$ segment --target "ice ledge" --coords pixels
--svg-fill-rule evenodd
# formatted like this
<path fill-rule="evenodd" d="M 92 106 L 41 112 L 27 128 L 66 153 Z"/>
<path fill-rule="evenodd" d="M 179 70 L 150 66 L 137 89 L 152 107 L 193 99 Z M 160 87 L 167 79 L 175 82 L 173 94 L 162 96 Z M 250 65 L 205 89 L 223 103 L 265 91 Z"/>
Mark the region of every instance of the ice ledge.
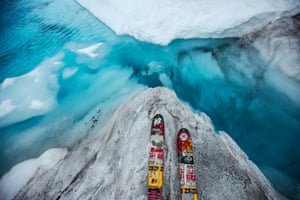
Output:
<path fill-rule="evenodd" d="M 80 144 L 76 149 L 72 150 L 60 161 L 53 167 L 45 171 L 37 171 L 30 181 L 17 193 L 16 199 L 147 199 L 147 166 L 149 150 L 149 134 L 152 117 L 159 112 L 164 116 L 166 127 L 164 182 L 163 195 L 165 199 L 179 199 L 179 189 L 176 144 L 176 133 L 182 126 L 189 129 L 192 135 L 194 146 L 195 167 L 198 183 L 197 187 L 200 192 L 200 199 L 283 199 L 259 170 L 247 157 L 228 135 L 223 132 L 216 134 L 209 118 L 204 114 L 199 115 L 192 112 L 189 107 L 179 102 L 175 94 L 166 88 L 156 88 L 154 89 L 147 89 L 121 105 L 111 116 L 95 138 L 87 139 L 85 143 Z"/>
<path fill-rule="evenodd" d="M 92 13 L 96 17 L 102 21 L 118 34 L 128 34 L 142 41 L 165 45 L 177 38 L 186 39 L 195 38 L 228 37 L 238 37 L 250 32 L 267 24 L 273 20 L 279 18 L 283 15 L 292 15 L 299 11 L 300 2 L 296 0 L 245 0 L 241 1 L 231 0 L 188 0 L 184 1 L 178 0 L 166 0 L 160 1 L 144 0 L 140 1 L 132 0 L 77 0 L 80 4 Z"/>

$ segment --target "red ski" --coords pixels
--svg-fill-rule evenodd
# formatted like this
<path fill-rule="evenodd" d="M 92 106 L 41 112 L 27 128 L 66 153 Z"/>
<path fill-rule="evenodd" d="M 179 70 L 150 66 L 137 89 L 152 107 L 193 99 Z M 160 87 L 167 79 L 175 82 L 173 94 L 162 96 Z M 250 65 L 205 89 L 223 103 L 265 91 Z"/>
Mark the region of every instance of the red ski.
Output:
<path fill-rule="evenodd" d="M 148 200 L 162 200 L 163 175 L 164 157 L 164 122 L 163 117 L 159 114 L 158 114 L 154 116 L 152 123 L 150 141 L 151 141 L 150 152 L 148 168 Z"/>
<path fill-rule="evenodd" d="M 192 141 L 191 136 L 188 130 L 184 128 L 183 128 L 179 130 L 177 137 L 177 147 L 178 153 L 179 171 L 180 185 L 181 193 L 181 200 L 198 200 L 197 190 L 196 185 L 196 179 L 194 166 L 194 162 L 192 146 Z"/>

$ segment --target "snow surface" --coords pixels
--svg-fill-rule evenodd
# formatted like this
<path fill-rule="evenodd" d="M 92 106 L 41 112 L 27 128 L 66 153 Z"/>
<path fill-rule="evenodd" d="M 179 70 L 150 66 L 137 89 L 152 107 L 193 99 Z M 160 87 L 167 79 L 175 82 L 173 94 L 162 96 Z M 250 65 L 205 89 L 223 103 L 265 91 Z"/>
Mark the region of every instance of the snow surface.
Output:
<path fill-rule="evenodd" d="M 227 134 L 223 132 L 216 134 L 209 118 L 204 114 L 199 115 L 192 112 L 190 108 L 179 102 L 175 94 L 166 88 L 156 88 L 154 89 L 147 89 L 123 103 L 107 120 L 104 126 L 99 130 L 98 135 L 88 139 L 76 148 L 70 151 L 66 157 L 54 167 L 49 166 L 47 171 L 37 171 L 27 184 L 17 193 L 11 192 L 9 197 L 16 195 L 14 199 L 121 199 L 147 199 L 147 166 L 150 143 L 149 136 L 151 121 L 154 115 L 158 113 L 163 115 L 165 122 L 165 157 L 163 199 L 179 199 L 180 192 L 179 187 L 176 145 L 176 135 L 178 130 L 183 127 L 190 129 L 193 140 L 196 176 L 198 181 L 197 187 L 201 199 L 283 199 L 275 190 L 270 183 Z M 18 182 L 11 179 L 5 179 L 1 183 L 5 185 L 11 181 Z M 15 175 L 24 169 L 20 168 L 9 174 Z"/>
<path fill-rule="evenodd" d="M 52 168 L 61 160 L 66 156 L 68 151 L 65 149 L 54 148 L 56 149 L 50 149 L 43 153 L 39 158 L 27 160 L 16 165 L 7 173 L 0 179 L 0 195 L 2 200 L 7 199 L 12 199 L 20 190 L 37 172 L 43 173 L 48 170 Z"/>
<path fill-rule="evenodd" d="M 296 0 L 245 0 L 241 1 L 231 0 L 184 0 L 169 0 L 159 1 L 145 0 L 141 1 L 133 0 L 77 0 L 82 6 L 86 8 L 94 15 L 109 26 L 118 34 L 129 34 L 140 40 L 160 44 L 167 44 L 171 41 L 178 38 L 196 38 L 240 36 L 253 30 L 254 27 L 260 27 L 277 18 L 283 15 L 284 11 L 292 10 L 300 6 L 300 2 Z M 248 25 L 244 25 L 247 21 Z"/>

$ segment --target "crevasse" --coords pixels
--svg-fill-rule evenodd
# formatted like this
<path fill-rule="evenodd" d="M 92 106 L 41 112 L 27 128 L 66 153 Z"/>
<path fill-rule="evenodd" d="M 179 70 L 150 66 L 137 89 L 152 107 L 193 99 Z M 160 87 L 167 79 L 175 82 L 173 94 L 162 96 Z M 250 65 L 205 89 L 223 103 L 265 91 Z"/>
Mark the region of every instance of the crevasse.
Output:
<path fill-rule="evenodd" d="M 216 129 L 227 131 L 247 154 L 260 168 L 276 187 L 279 191 L 291 198 L 295 198 L 300 181 L 300 155 L 297 149 L 300 139 L 298 132 L 300 128 L 299 83 L 299 48 L 296 44 L 300 37 L 296 30 L 299 25 L 299 15 L 295 15 L 293 0 L 281 7 L 282 1 L 276 1 L 267 12 L 293 10 L 289 12 L 276 12 L 274 22 L 262 29 L 250 30 L 254 17 L 247 26 L 246 35 L 228 34 L 235 37 L 222 37 L 222 32 L 218 32 L 219 39 L 179 39 L 163 46 L 139 41 L 127 35 L 117 36 L 110 29 L 72 0 L 56 1 L 27 2 L 21 5 L 14 1 L 2 8 L 1 15 L 9 19 L 2 30 L 1 45 L 0 126 L 0 142 L 1 174 L 7 172 L 12 166 L 21 161 L 38 155 L 52 147 L 73 147 L 88 135 L 96 134 L 95 124 L 102 125 L 116 106 L 146 87 L 164 86 L 173 90 L 182 101 L 190 105 L 195 112 L 203 111 L 211 117 Z M 178 37 L 185 38 L 186 35 L 170 34 L 165 42 Z M 233 32 L 225 33 L 239 33 L 238 25 Z M 263 9 L 272 3 L 265 1 Z M 265 17 L 261 12 L 257 19 Z M 66 9 L 74 12 L 60 12 Z"/>

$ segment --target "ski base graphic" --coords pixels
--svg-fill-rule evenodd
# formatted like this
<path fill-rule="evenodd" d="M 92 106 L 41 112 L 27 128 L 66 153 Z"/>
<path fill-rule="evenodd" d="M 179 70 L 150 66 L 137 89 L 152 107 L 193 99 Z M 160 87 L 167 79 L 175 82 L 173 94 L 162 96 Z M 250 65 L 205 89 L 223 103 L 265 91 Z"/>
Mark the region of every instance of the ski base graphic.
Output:
<path fill-rule="evenodd" d="M 148 167 L 148 200 L 162 200 L 163 175 L 164 159 L 164 122 L 163 117 L 159 114 L 157 114 L 153 119 L 151 128 L 150 143 L 151 141 L 150 152 Z"/>
<path fill-rule="evenodd" d="M 177 137 L 177 149 L 178 153 L 179 171 L 180 186 L 181 192 L 181 200 L 198 200 L 197 190 L 196 185 L 196 179 L 194 166 L 194 162 L 192 146 L 192 141 L 191 136 L 188 130 L 184 128 L 183 128 L 179 130 Z"/>

